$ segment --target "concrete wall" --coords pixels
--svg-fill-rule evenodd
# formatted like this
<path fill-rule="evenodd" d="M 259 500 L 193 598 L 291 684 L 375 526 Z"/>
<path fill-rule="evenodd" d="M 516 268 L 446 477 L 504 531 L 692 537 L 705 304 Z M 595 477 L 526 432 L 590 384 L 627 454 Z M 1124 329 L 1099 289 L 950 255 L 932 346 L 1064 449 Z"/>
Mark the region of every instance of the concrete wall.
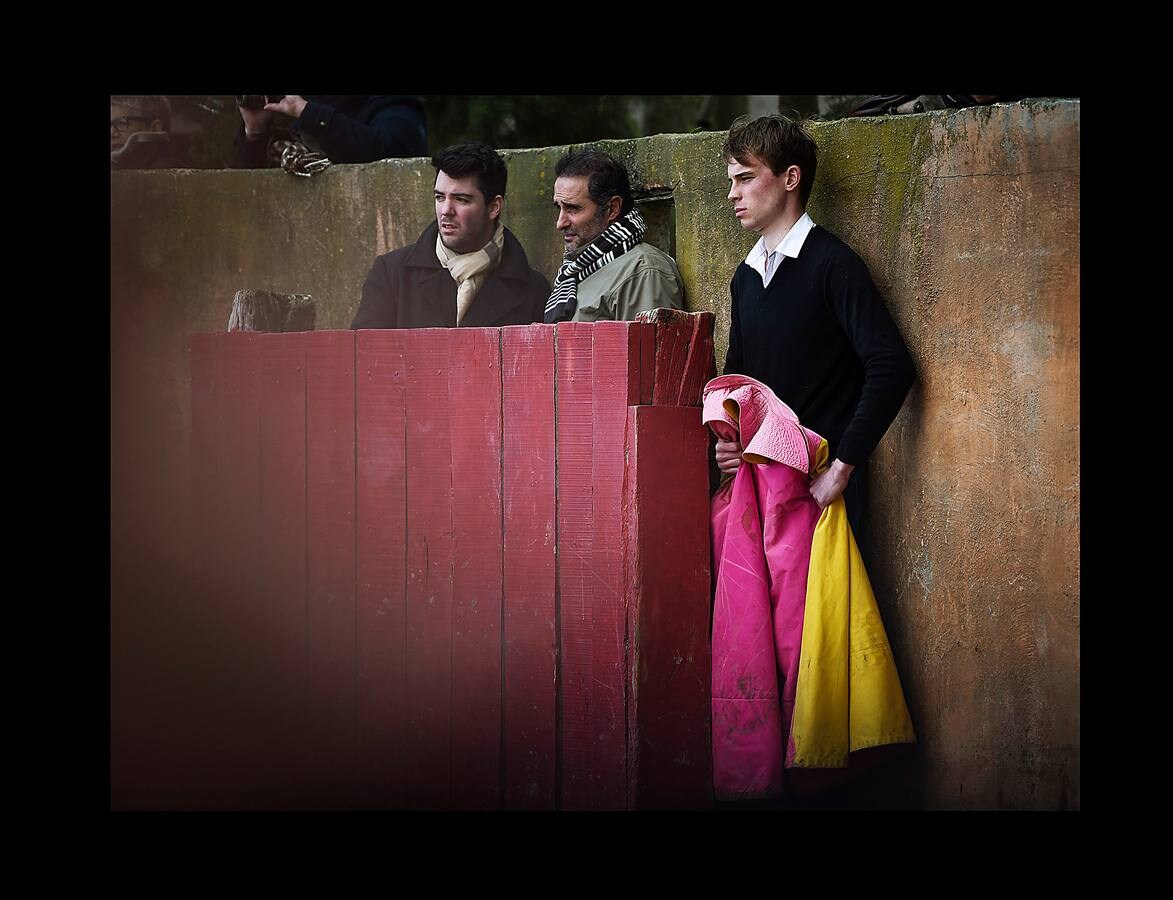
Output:
<path fill-rule="evenodd" d="M 873 805 L 939 808 L 1079 808 L 1079 101 L 1049 101 L 813 125 L 821 161 L 810 208 L 814 220 L 843 237 L 865 259 L 915 358 L 921 378 L 872 461 L 872 573 L 921 742 L 916 754 L 874 784 Z M 136 683 L 152 662 L 140 653 L 144 629 L 167 616 L 157 586 L 182 568 L 190 422 L 186 346 L 189 332 L 224 329 L 234 291 L 246 287 L 313 294 L 318 301 L 318 329 L 347 327 L 357 305 L 362 281 L 375 256 L 415 239 L 430 220 L 433 171 L 425 160 L 394 160 L 359 166 L 335 166 L 311 180 L 275 171 L 116 172 L 111 174 L 112 542 L 115 680 Z M 675 206 L 676 249 L 691 308 L 716 312 L 719 365 L 727 342 L 729 277 L 756 237 L 743 233 L 729 212 L 720 134 L 662 136 L 601 144 L 627 162 L 636 184 L 657 194 L 669 189 Z M 540 270 L 552 277 L 561 251 L 550 197 L 558 148 L 506 151 L 511 179 L 504 216 Z M 128 711 L 126 729 L 146 726 Z"/>

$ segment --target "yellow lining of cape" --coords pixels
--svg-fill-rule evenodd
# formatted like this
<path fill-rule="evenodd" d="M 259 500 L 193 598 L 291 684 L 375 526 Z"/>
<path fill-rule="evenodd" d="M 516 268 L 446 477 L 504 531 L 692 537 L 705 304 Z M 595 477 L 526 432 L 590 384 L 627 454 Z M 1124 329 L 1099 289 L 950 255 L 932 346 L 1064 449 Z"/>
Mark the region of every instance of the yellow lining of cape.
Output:
<path fill-rule="evenodd" d="M 795 705 L 790 733 L 795 745 L 794 766 L 809 768 L 841 768 L 847 766 L 848 752 L 885 744 L 917 741 L 873 592 L 859 550 L 847 520 L 844 503 L 841 496 L 822 511 L 813 535 Z M 823 439 L 816 456 L 816 474 L 827 469 L 828 443 Z"/>

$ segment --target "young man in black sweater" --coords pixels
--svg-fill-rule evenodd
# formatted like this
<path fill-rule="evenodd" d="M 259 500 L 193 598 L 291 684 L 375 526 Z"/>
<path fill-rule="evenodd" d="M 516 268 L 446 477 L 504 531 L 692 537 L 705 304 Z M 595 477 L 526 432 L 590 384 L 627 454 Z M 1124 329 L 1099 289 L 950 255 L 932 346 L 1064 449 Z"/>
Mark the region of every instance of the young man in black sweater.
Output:
<path fill-rule="evenodd" d="M 828 440 L 831 463 L 827 470 L 812 479 L 809 491 L 822 508 L 843 495 L 851 528 L 859 540 L 866 503 L 866 461 L 900 409 L 915 377 L 912 360 L 861 259 L 844 242 L 811 221 L 805 210 L 816 173 L 817 147 L 801 125 L 777 114 L 746 122 L 734 123 L 723 149 L 731 186 L 728 197 L 741 226 L 762 236 L 733 276 L 730 336 L 724 374 L 745 374 L 764 383 L 797 414 L 801 422 Z M 721 472 L 733 472 L 740 465 L 742 448 L 737 442 L 717 441 L 716 458 Z"/>

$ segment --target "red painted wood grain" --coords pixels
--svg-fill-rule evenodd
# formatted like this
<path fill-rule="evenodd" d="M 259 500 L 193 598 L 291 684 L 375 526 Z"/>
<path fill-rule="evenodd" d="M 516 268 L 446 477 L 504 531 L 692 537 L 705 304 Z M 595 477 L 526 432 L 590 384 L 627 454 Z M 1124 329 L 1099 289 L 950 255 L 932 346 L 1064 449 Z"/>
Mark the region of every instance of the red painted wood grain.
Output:
<path fill-rule="evenodd" d="M 535 325 L 501 328 L 504 471 L 504 713 L 503 804 L 508 809 L 554 809 L 556 799 L 557 732 L 556 721 L 558 674 L 556 616 L 554 328 Z"/>
<path fill-rule="evenodd" d="M 692 327 L 688 342 L 688 349 L 677 403 L 682 406 L 701 406 L 703 386 L 716 375 L 714 354 L 713 333 L 715 316 L 709 312 L 692 314 Z"/>
<path fill-rule="evenodd" d="M 598 798 L 594 776 L 596 729 L 596 693 L 594 681 L 594 596 L 596 588 L 592 557 L 596 536 L 593 524 L 593 408 L 594 386 L 592 336 L 594 325 L 585 323 L 562 323 L 555 326 L 559 634 L 561 687 L 560 694 L 560 807 L 568 809 L 593 809 Z"/>
<path fill-rule="evenodd" d="M 356 333 L 356 355 L 357 599 L 357 675 L 360 770 L 364 781 L 363 806 L 395 809 L 403 804 L 406 769 L 404 754 L 406 687 L 406 399 L 405 333 L 397 330 L 364 330 Z"/>
<path fill-rule="evenodd" d="M 219 508 L 216 529 L 219 540 L 219 570 L 223 577 L 222 586 L 214 592 L 219 614 L 213 681 L 217 695 L 216 709 L 222 727 L 214 739 L 223 751 L 215 768 L 219 781 L 228 792 L 244 793 L 250 787 L 264 728 L 255 713 L 260 704 L 259 685 L 262 669 L 252 649 L 259 618 L 255 597 L 259 586 L 256 549 L 260 536 L 260 418 L 258 377 L 259 359 L 257 335 L 237 332 L 218 335 L 221 409 L 220 456 L 218 463 Z"/>
<path fill-rule="evenodd" d="M 261 583 L 255 595 L 259 613 L 253 652 L 265 668 L 259 713 L 267 722 L 267 771 L 275 786 L 277 802 L 295 803 L 303 776 L 301 752 L 305 739 L 304 707 L 306 686 L 306 653 L 307 649 L 306 366 L 304 334 L 260 334 L 260 537 L 257 558 Z"/>
<path fill-rule="evenodd" d="M 220 387 L 218 347 L 215 334 L 192 334 L 189 341 L 189 351 L 191 378 L 191 411 L 192 417 L 191 450 L 192 528 L 190 565 L 195 591 L 205 603 L 215 565 L 216 544 L 215 527 L 218 485 L 217 481 L 218 461 L 221 450 L 219 427 L 220 411 Z M 207 615 L 197 620 L 206 625 Z"/>
<path fill-rule="evenodd" d="M 629 806 L 641 809 L 707 808 L 712 806 L 709 619 L 710 599 L 709 499 L 707 494 L 708 436 L 695 407 L 639 406 L 628 409 L 630 474 L 625 501 L 632 513 L 626 531 L 626 586 L 632 672 L 628 716 Z"/>
<path fill-rule="evenodd" d="M 352 803 L 354 785 L 350 783 L 355 769 L 356 708 L 355 495 L 355 348 L 353 332 L 332 331 L 306 333 L 307 410 L 306 415 L 308 548 L 307 555 L 307 621 L 308 705 L 314 737 L 309 792 L 323 803 Z"/>
<path fill-rule="evenodd" d="M 593 487 L 590 558 L 591 652 L 590 689 L 593 693 L 591 759 L 591 809 L 623 809 L 626 805 L 626 711 L 625 666 L 626 621 L 623 585 L 623 520 L 626 465 L 628 406 L 639 402 L 641 383 L 641 326 L 628 322 L 600 322 L 592 327 L 592 442 L 590 479 Z"/>
<path fill-rule="evenodd" d="M 650 323 L 636 322 L 639 337 L 640 369 L 640 396 L 638 402 L 642 404 L 651 404 L 653 400 L 655 371 L 656 326 Z"/>
<path fill-rule="evenodd" d="M 501 807 L 501 658 L 503 563 L 502 480 L 502 399 L 500 330 L 487 327 L 451 330 L 448 372 L 448 405 L 451 427 L 452 531 L 453 535 L 451 720 L 452 738 L 452 806 L 457 809 L 488 809 Z"/>
<path fill-rule="evenodd" d="M 412 808 L 443 809 L 451 804 L 451 764 L 453 544 L 452 529 L 453 476 L 448 374 L 451 331 L 443 329 L 415 329 L 405 347 L 407 553 L 406 602 L 406 724 L 404 732 L 406 759 L 405 805 Z"/>
<path fill-rule="evenodd" d="M 656 405 L 679 406 L 700 406 L 702 386 L 716 373 L 713 355 L 713 338 L 714 316 L 711 312 L 689 313 L 674 310 L 658 309 L 641 315 L 640 320 L 654 329 L 654 385 L 650 402 Z"/>

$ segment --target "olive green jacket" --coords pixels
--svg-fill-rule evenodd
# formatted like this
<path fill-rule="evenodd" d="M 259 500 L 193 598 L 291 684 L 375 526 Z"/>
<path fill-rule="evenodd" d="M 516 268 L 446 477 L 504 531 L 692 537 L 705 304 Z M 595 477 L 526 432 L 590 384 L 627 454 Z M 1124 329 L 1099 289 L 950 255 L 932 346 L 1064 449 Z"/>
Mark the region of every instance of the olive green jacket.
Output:
<path fill-rule="evenodd" d="M 576 290 L 577 308 L 572 321 L 587 322 L 602 320 L 633 320 L 638 313 L 660 307 L 684 309 L 684 286 L 677 266 L 672 257 L 646 242 L 641 242 L 579 283 Z"/>

